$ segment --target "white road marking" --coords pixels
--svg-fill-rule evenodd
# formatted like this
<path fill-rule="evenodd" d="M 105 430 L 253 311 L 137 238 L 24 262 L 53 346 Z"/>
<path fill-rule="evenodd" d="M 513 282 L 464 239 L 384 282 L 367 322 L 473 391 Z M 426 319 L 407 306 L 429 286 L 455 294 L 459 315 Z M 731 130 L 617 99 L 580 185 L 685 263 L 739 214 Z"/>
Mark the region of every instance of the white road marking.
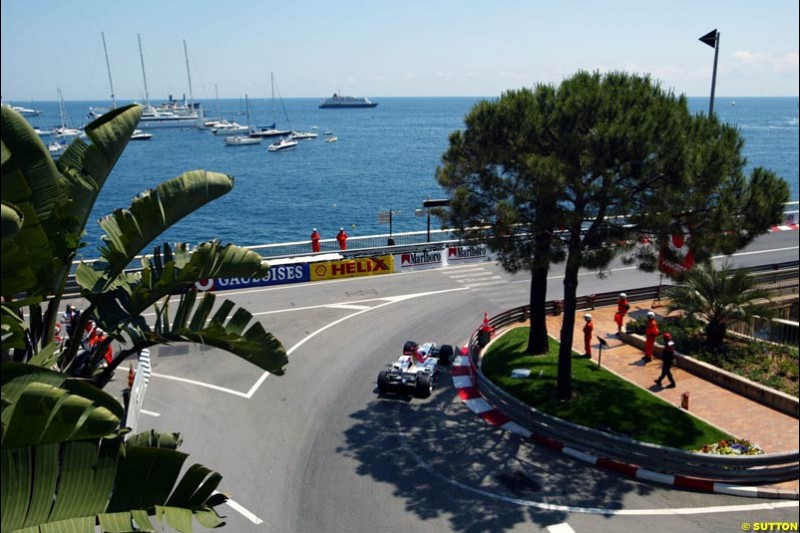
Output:
<path fill-rule="evenodd" d="M 385 300 L 385 303 L 374 306 L 343 317 L 328 324 L 311 333 L 302 339 L 287 351 L 287 355 L 291 355 L 295 351 L 301 346 L 319 334 L 349 319 L 370 311 L 378 309 L 391 304 L 415 298 L 464 290 L 462 287 L 455 289 L 451 289 L 421 293 L 385 297 L 377 300 Z"/>
<path fill-rule="evenodd" d="M 146 415 L 155 417 L 159 417 L 161 416 L 160 413 L 155 412 L 142 409 L 140 409 L 139 413 Z"/>
<path fill-rule="evenodd" d="M 324 306 L 326 307 L 334 309 L 339 309 L 360 310 L 365 310 L 370 308 L 370 306 L 357 305 L 347 304 L 332 304 Z"/>
<path fill-rule="evenodd" d="M 491 273 L 487 273 L 487 276 L 482 277 L 478 278 L 474 277 L 463 279 L 455 280 L 459 283 L 467 283 L 480 282 L 484 282 L 488 280 L 498 280 L 503 278 L 498 275 L 491 276 Z"/>
<path fill-rule="evenodd" d="M 509 283 L 509 281 L 507 280 L 502 279 L 497 281 L 492 281 L 481 283 L 474 283 L 470 284 L 470 288 L 476 288 L 492 286 Z"/>
<path fill-rule="evenodd" d="M 358 311 L 334 321 L 311 333 L 302 339 L 287 351 L 287 356 L 292 354 L 301 346 L 314 337 L 326 330 L 344 321 L 367 312 L 395 303 L 415 298 L 458 291 L 467 290 L 467 288 L 459 288 L 386 297 L 363 301 L 383 301 L 384 303 L 373 306 L 364 306 Z M 207 388 L 247 399 L 251 399 L 269 375 L 269 372 L 264 372 L 254 384 L 246 393 L 195 380 L 157 373 L 153 373 L 152 376 Z M 309 307 L 306 309 L 330 307 L 330 304 Z M 272 313 L 280 311 L 272 311 L 263 313 L 254 313 L 254 315 Z M 283 311 L 292 311 L 298 308 L 292 308 Z"/>
<path fill-rule="evenodd" d="M 259 525 L 264 522 L 260 518 L 232 499 L 228 498 L 226 504 L 239 513 L 255 525 Z M 218 491 L 214 491 L 215 494 L 219 493 Z"/>
<path fill-rule="evenodd" d="M 254 384 L 245 396 L 249 399 L 252 398 L 255 393 L 261 385 L 266 379 L 270 374 L 269 372 L 265 371 Z"/>
<path fill-rule="evenodd" d="M 472 271 L 467 271 L 466 275 L 463 272 L 457 275 L 448 275 L 448 277 L 452 279 L 456 279 L 469 278 L 470 276 L 474 276 L 478 274 L 491 275 L 491 272 L 482 268 Z"/>
<path fill-rule="evenodd" d="M 248 399 L 250 398 L 249 393 L 244 393 L 234 390 L 203 382 L 180 377 L 156 373 L 152 373 L 152 377 L 157 377 L 163 379 L 171 380 L 207 388 L 221 392 Z M 259 384 L 263 381 L 264 375 L 259 380 Z"/>
<path fill-rule="evenodd" d="M 721 255 L 712 257 L 712 259 L 723 259 L 729 257 L 734 257 L 750 255 L 755 255 L 760 254 L 777 252 L 793 250 L 800 248 L 800 246 L 795 246 L 789 247 L 775 249 L 754 251 L 746 252 L 736 253 L 731 256 Z"/>

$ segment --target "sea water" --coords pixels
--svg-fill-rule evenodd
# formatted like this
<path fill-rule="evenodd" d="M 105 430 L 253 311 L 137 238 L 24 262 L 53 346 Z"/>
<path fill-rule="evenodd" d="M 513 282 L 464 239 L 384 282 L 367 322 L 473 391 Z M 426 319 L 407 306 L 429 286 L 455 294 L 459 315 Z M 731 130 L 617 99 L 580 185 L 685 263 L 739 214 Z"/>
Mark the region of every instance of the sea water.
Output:
<path fill-rule="evenodd" d="M 319 99 L 285 99 L 274 104 L 270 99 L 249 99 L 250 124 L 255 127 L 277 123 L 277 128 L 310 131 L 320 134 L 316 140 L 303 141 L 292 151 L 272 153 L 266 150 L 271 138 L 256 146 L 226 147 L 223 139 L 206 130 L 183 128 L 152 129 L 152 140 L 130 142 L 100 194 L 87 226 L 85 257 L 95 257 L 101 231 L 96 221 L 116 208 L 127 208 L 137 194 L 185 171 L 199 169 L 222 172 L 236 177 L 233 191 L 187 217 L 164 234 L 158 241 L 197 243 L 214 238 L 242 245 L 253 245 L 306 240 L 315 226 L 325 238 L 333 238 L 341 226 L 352 236 L 389 233 L 389 224 L 378 224 L 378 212 L 393 211 L 392 232 L 426 230 L 426 218 L 414 215 L 425 199 L 446 197 L 433 176 L 448 145 L 449 133 L 462 128 L 464 117 L 479 98 L 451 97 L 446 98 L 372 98 L 380 104 L 375 108 L 346 110 L 318 109 Z M 745 140 L 744 151 L 749 169 L 759 166 L 773 170 L 789 182 L 792 200 L 798 199 L 798 98 L 716 98 L 715 111 L 722 121 L 738 126 Z M 206 116 L 221 116 L 242 123 L 247 123 L 243 100 L 221 100 L 218 114 L 216 101 L 204 102 Z M 19 105 L 43 110 L 43 115 L 29 120 L 44 130 L 61 122 L 57 102 L 14 102 Z M 84 124 L 89 107 L 107 102 L 66 102 L 67 115 L 73 126 Z M 708 112 L 708 98 L 688 98 L 692 112 Z M 332 131 L 339 141 L 326 144 L 325 131 Z"/>

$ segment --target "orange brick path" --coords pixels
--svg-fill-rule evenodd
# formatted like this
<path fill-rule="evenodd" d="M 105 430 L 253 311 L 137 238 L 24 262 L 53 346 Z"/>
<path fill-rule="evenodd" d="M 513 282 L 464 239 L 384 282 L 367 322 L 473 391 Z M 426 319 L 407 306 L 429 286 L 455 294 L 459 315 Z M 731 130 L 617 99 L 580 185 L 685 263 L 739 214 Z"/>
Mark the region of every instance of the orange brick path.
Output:
<path fill-rule="evenodd" d="M 602 366 L 678 407 L 683 392 L 689 392 L 689 411 L 694 415 L 732 435 L 750 440 L 758 444 L 768 453 L 799 450 L 800 446 L 799 420 L 729 391 L 675 367 L 672 372 L 677 384 L 676 388 L 659 388 L 654 383 L 661 370 L 660 358 L 645 365 L 641 360 L 644 352 L 619 340 L 615 335 L 617 328 L 614 319 L 615 307 L 593 309 L 594 335 L 605 339 L 609 345 L 602 353 Z M 583 353 L 583 315 L 586 311 L 581 311 L 576 318 L 573 348 L 577 353 Z M 548 316 L 547 322 L 549 334 L 558 340 L 562 323 L 562 316 Z M 650 311 L 649 302 L 643 302 L 631 306 L 629 317 L 638 318 Z M 593 360 L 597 361 L 599 344 L 595 338 L 592 350 Z M 662 307 L 653 310 L 658 320 L 663 319 L 666 310 Z M 787 485 L 783 483 L 779 486 L 797 488 L 797 481 Z"/>

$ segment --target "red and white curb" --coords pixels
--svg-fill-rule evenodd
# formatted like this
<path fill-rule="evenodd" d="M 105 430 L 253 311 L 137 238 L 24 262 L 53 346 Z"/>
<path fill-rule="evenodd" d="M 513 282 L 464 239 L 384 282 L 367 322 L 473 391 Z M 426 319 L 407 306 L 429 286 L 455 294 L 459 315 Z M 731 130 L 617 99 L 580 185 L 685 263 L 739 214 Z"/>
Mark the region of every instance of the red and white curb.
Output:
<path fill-rule="evenodd" d="M 789 224 L 775 225 L 770 227 L 769 232 L 783 231 L 792 230 L 798 230 L 799 225 L 795 223 L 791 223 Z"/>
<path fill-rule="evenodd" d="M 665 474 L 644 469 L 640 467 L 612 459 L 598 457 L 567 446 L 553 439 L 530 431 L 513 421 L 483 398 L 475 384 L 475 368 L 471 358 L 466 355 L 467 349 L 465 346 L 454 360 L 451 370 L 454 385 L 459 397 L 466 406 L 489 424 L 508 431 L 589 464 L 597 466 L 634 478 L 650 481 L 685 489 L 747 497 L 798 500 L 800 496 L 796 490 L 767 487 L 754 487 L 715 482 L 716 481 L 686 476 Z"/>

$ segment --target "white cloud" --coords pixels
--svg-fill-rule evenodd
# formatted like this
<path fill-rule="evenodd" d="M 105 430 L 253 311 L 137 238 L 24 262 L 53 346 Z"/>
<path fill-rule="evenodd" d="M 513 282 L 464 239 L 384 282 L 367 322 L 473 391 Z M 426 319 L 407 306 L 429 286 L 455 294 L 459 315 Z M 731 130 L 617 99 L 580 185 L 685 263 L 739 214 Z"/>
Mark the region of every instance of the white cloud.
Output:
<path fill-rule="evenodd" d="M 796 72 L 800 63 L 800 54 L 793 52 L 780 56 L 774 56 L 767 54 L 756 52 L 750 52 L 741 50 L 734 53 L 734 58 L 740 65 L 748 67 L 754 70 L 766 69 L 778 72 Z"/>

